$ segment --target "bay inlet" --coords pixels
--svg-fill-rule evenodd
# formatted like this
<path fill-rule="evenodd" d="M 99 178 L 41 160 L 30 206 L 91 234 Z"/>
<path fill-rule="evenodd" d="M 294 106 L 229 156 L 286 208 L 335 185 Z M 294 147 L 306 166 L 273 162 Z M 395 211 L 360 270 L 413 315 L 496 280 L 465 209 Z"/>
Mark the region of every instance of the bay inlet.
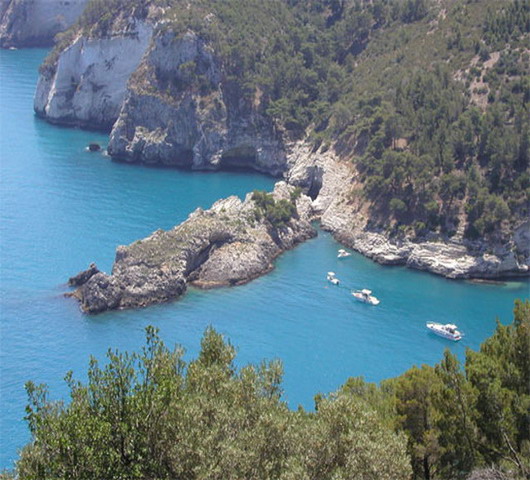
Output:
<path fill-rule="evenodd" d="M 279 257 L 273 273 L 240 287 L 206 291 L 191 290 L 182 300 L 141 310 L 111 312 L 97 316 L 83 316 L 74 301 L 63 297 L 66 279 L 95 260 L 100 268 L 110 272 L 116 246 L 133 242 L 159 228 L 167 229 L 184 220 L 197 207 L 207 208 L 217 199 L 231 195 L 243 196 L 253 189 L 271 190 L 275 180 L 258 174 L 236 173 L 203 173 L 157 169 L 111 162 L 105 155 L 84 151 L 89 142 L 107 143 L 105 134 L 51 126 L 33 115 L 32 103 L 38 67 L 46 54 L 46 50 L 0 51 L 0 468 L 11 467 L 18 451 L 30 438 L 23 418 L 26 401 L 24 383 L 28 380 L 49 384 L 51 398 L 65 398 L 67 390 L 62 378 L 70 368 L 76 377 L 83 380 L 90 354 L 102 360 L 108 348 L 131 350 L 142 347 L 146 325 L 158 326 L 167 345 L 183 344 L 190 359 L 198 352 L 200 339 L 206 327 L 211 324 L 239 348 L 238 362 L 242 364 L 280 357 L 285 367 L 284 397 L 291 407 L 312 408 L 312 395 L 336 390 L 349 376 L 364 375 L 367 380 L 376 381 L 400 374 L 414 364 L 438 362 L 445 348 L 450 348 L 462 358 L 466 347 L 475 348 L 494 331 L 496 318 L 509 323 L 514 299 L 529 297 L 529 281 L 512 281 L 497 285 L 458 282 L 399 267 L 382 267 L 357 254 L 339 261 L 336 256 L 339 245 L 326 232 Z M 382 303 L 374 308 L 354 301 L 348 289 L 334 287 L 326 282 L 326 272 L 334 270 L 345 288 L 371 288 Z M 460 343 L 452 343 L 427 333 L 425 321 L 455 322 L 466 335 Z"/>

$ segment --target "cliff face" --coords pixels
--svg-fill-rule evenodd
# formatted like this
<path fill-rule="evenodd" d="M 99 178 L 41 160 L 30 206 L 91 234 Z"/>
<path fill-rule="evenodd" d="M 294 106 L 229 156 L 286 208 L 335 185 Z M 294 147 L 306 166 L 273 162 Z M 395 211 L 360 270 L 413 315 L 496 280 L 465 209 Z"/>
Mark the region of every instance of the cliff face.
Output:
<path fill-rule="evenodd" d="M 144 15 L 133 11 L 117 15 L 102 34 L 94 25 L 89 34 L 78 31 L 69 44 L 56 52 L 42 69 L 35 99 L 35 112 L 53 123 L 112 129 L 108 151 L 114 158 L 126 161 L 208 170 L 238 168 L 252 169 L 284 178 L 289 184 L 302 187 L 312 201 L 313 214 L 338 240 L 381 263 L 407 265 L 453 278 L 492 277 L 530 273 L 529 222 L 521 222 L 503 236 L 476 241 L 467 240 L 464 236 L 465 219 L 451 237 L 432 232 L 422 237 L 411 236 L 411 229 L 396 236 L 396 220 L 376 221 L 363 188 L 359 172 L 347 158 L 339 159 L 332 148 L 316 150 L 308 138 L 297 143 L 290 142 L 280 121 L 273 119 L 265 105 L 274 105 L 257 84 L 243 92 L 244 76 L 237 77 L 228 67 L 229 61 L 214 48 L 215 41 L 208 31 L 209 14 L 202 17 L 202 33 L 175 27 L 174 18 L 162 7 L 149 7 Z M 114 274 L 109 277 L 100 274 L 81 288 L 80 293 L 88 311 L 98 311 L 97 295 L 115 290 L 117 302 L 104 300 L 105 309 L 140 305 L 178 296 L 191 280 L 208 285 L 205 271 L 223 276 L 219 284 L 231 283 L 222 269 L 209 269 L 203 265 L 198 278 L 181 273 L 189 268 L 172 266 L 167 272 L 154 265 L 154 277 L 146 270 L 140 275 L 154 290 L 144 293 L 131 272 L 148 268 L 143 264 L 126 264 L 131 257 L 118 255 Z M 200 237 L 199 228 L 205 228 L 205 246 L 210 240 L 210 224 L 197 221 L 196 234 Z M 216 245 L 216 255 L 231 255 L 229 248 Z M 274 107 L 286 118 L 291 114 L 282 110 L 285 105 L 277 102 Z M 154 238 L 150 244 L 166 241 L 168 233 Z M 368 148 L 365 144 L 356 155 L 360 156 Z"/>
<path fill-rule="evenodd" d="M 222 63 L 209 46 L 191 31 L 179 39 L 169 32 L 156 35 L 148 52 L 132 77 L 121 112 L 110 137 L 109 152 L 113 157 L 127 161 L 214 170 L 222 168 L 249 168 L 278 176 L 286 169 L 286 159 L 282 137 L 275 130 L 271 120 L 258 112 L 256 106 L 242 100 L 238 86 L 224 77 Z"/>
<path fill-rule="evenodd" d="M 322 228 L 331 232 L 343 244 L 382 264 L 389 265 L 405 265 L 411 268 L 429 271 L 450 278 L 494 278 L 521 275 L 527 276 L 530 272 L 530 221 L 522 221 L 513 232 L 507 233 L 497 241 L 476 240 L 472 241 L 464 238 L 462 227 L 453 237 L 432 234 L 421 238 L 391 236 L 385 229 L 374 227 L 367 204 L 360 192 L 357 176 L 353 165 L 340 160 L 330 151 L 312 153 L 307 145 L 300 143 L 290 150 L 289 161 L 290 168 L 287 175 L 288 182 L 318 194 L 312 204 L 314 215 L 320 219 Z"/>
<path fill-rule="evenodd" d="M 0 4 L 0 47 L 12 47 L 51 46 L 56 34 L 65 30 L 73 24 L 82 12 L 88 0 L 3 0 Z"/>
<path fill-rule="evenodd" d="M 208 44 L 191 31 L 177 37 L 171 30 L 165 30 L 152 19 L 142 21 L 132 19 L 116 21 L 106 36 L 87 37 L 80 34 L 44 68 L 39 79 L 34 105 L 35 112 L 52 123 L 112 129 L 108 150 L 112 157 L 125 161 L 213 170 L 218 169 L 249 168 L 279 177 L 286 169 L 286 158 L 283 137 L 270 118 L 261 112 L 259 95 L 251 101 L 243 99 L 239 84 L 226 78 L 222 62 Z"/>
<path fill-rule="evenodd" d="M 51 122 L 66 125 L 75 125 L 109 130 L 117 119 L 126 91 L 127 80 L 137 67 L 150 41 L 152 30 L 151 26 L 147 23 L 130 18 L 121 26 L 121 30 L 103 38 L 91 38 L 78 35 L 67 48 L 62 51 L 54 64 L 43 67 L 37 86 L 34 104 L 36 113 Z"/>
<path fill-rule="evenodd" d="M 92 265 L 87 275 L 82 274 L 78 276 L 75 284 L 84 283 L 72 294 L 80 300 L 82 309 L 91 314 L 111 309 L 140 307 L 177 298 L 184 293 L 188 284 L 208 288 L 245 283 L 273 269 L 272 262 L 279 254 L 317 234 L 309 222 L 311 216 L 310 199 L 303 195 L 296 200 L 297 213 L 282 226 L 274 226 L 265 219 L 256 216 L 256 205 L 249 194 L 243 203 L 238 197 L 230 197 L 214 204 L 210 210 L 205 211 L 198 209 L 182 224 L 169 231 L 159 230 L 147 238 L 126 246 L 118 247 L 111 276 L 100 272 Z M 290 200 L 293 188 L 280 181 L 275 188 L 274 199 Z"/>

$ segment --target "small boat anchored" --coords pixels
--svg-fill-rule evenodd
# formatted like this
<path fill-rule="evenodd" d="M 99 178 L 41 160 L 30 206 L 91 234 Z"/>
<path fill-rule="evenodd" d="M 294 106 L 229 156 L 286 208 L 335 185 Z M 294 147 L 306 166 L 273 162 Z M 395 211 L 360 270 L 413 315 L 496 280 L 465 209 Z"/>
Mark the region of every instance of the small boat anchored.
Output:
<path fill-rule="evenodd" d="M 333 272 L 328 272 L 327 275 L 327 280 L 334 285 L 339 285 L 340 283 L 340 281 L 337 277 L 336 279 L 336 274 Z"/>
<path fill-rule="evenodd" d="M 356 298 L 358 300 L 371 305 L 378 305 L 380 302 L 380 300 L 376 298 L 376 297 L 372 295 L 372 291 L 367 289 L 362 289 L 364 290 L 356 291 L 352 291 L 352 296 Z"/>
<path fill-rule="evenodd" d="M 343 249 L 339 249 L 338 252 L 337 258 L 343 258 L 351 256 L 351 253 Z"/>
<path fill-rule="evenodd" d="M 443 324 L 432 322 L 427 322 L 426 327 L 432 332 L 437 335 L 450 340 L 457 341 L 462 338 L 462 333 L 458 331 L 458 327 L 453 324 Z"/>

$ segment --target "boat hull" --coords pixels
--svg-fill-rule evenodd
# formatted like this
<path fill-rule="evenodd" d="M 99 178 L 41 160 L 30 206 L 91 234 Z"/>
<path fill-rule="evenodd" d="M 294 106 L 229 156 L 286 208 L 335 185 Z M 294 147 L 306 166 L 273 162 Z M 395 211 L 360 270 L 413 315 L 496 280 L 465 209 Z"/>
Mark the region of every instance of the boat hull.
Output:
<path fill-rule="evenodd" d="M 453 334 L 444 330 L 441 327 L 443 326 L 436 324 L 429 324 L 428 322 L 427 327 L 430 331 L 436 335 L 449 340 L 453 341 L 457 341 L 461 340 L 462 337 L 460 333 Z"/>
<path fill-rule="evenodd" d="M 377 298 L 373 297 L 368 298 L 368 299 L 361 295 L 357 295 L 354 293 L 352 293 L 352 296 L 357 300 L 363 303 L 367 303 L 366 304 L 375 306 L 379 304 L 380 302 Z"/>

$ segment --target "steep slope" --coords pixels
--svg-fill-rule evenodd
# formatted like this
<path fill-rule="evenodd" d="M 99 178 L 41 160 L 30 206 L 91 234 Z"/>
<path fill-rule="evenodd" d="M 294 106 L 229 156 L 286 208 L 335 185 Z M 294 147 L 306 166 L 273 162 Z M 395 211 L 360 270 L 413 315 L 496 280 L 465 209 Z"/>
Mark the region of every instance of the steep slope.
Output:
<path fill-rule="evenodd" d="M 332 230 L 340 240 L 383 263 L 400 263 L 453 277 L 528 274 L 530 262 L 528 208 L 530 149 L 528 110 L 530 7 L 528 1 L 431 1 L 425 0 L 363 1 L 229 0 L 223 2 L 171 0 L 102 3 L 92 0 L 88 14 L 68 34 L 70 40 L 57 47 L 43 71 L 36 102 L 36 111 L 51 121 L 112 128 L 108 152 L 116 159 L 202 169 L 250 168 L 284 178 L 304 188 L 313 199 L 325 228 Z M 134 70 L 125 86 L 126 71 L 115 83 L 112 74 L 93 82 L 94 63 L 81 48 L 82 61 L 71 58 L 77 42 L 124 42 L 130 25 L 140 24 L 149 30 L 129 67 Z M 107 106 L 97 97 L 100 90 L 120 90 L 106 116 L 101 114 Z M 94 114 L 87 115 L 82 108 L 93 105 Z"/>
<path fill-rule="evenodd" d="M 53 45 L 55 35 L 67 29 L 75 22 L 82 12 L 88 0 L 1 0 L 0 5 L 0 47 L 16 47 L 49 46 Z"/>

